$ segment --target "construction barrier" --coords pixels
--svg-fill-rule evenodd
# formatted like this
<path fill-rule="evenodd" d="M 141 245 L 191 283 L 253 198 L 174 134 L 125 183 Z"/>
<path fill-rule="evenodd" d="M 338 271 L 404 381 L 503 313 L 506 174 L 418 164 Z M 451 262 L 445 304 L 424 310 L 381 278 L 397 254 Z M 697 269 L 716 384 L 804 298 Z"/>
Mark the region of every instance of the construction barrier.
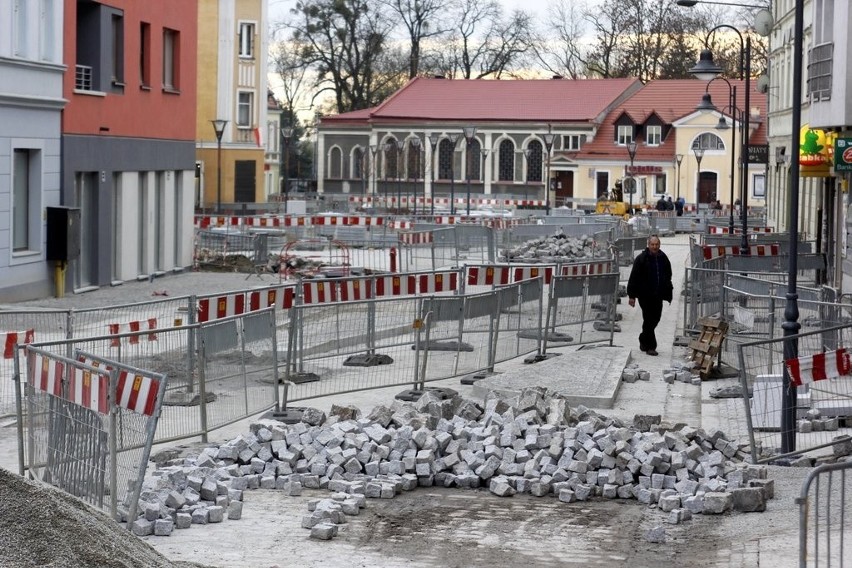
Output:
<path fill-rule="evenodd" d="M 822 464 L 812 470 L 803 483 L 800 495 L 796 500 L 799 510 L 799 568 L 830 566 L 846 567 L 846 558 L 852 559 L 852 539 L 846 540 L 849 533 L 849 513 L 846 500 L 847 490 L 852 482 L 852 462 L 830 464 Z M 849 444 L 848 437 L 846 442 L 841 441 L 840 444 Z"/>

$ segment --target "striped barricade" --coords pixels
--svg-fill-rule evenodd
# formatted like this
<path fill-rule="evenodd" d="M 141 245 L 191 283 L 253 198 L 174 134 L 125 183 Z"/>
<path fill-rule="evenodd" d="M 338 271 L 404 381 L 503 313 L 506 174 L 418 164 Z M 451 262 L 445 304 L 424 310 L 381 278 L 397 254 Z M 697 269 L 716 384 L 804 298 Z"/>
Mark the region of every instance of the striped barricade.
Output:
<path fill-rule="evenodd" d="M 395 220 L 388 224 L 391 229 L 400 230 L 409 230 L 413 228 L 415 224 L 411 221 Z"/>
<path fill-rule="evenodd" d="M 117 373 L 115 404 L 120 407 L 142 415 L 150 416 L 154 414 L 160 383 L 158 379 L 138 373 L 132 373 L 125 369 L 119 369 Z M 96 368 L 101 366 L 101 362 L 83 354 L 79 354 L 76 360 Z M 110 364 L 103 367 L 108 371 L 114 371 Z"/>
<path fill-rule="evenodd" d="M 749 250 L 749 254 L 753 256 L 778 256 L 780 253 L 780 245 L 776 243 L 770 244 L 750 245 Z"/>
<path fill-rule="evenodd" d="M 785 365 L 789 371 L 791 386 L 802 386 L 818 381 L 852 374 L 852 359 L 846 348 L 841 348 L 836 350 L 785 360 Z"/>
<path fill-rule="evenodd" d="M 372 299 L 370 284 L 370 278 L 356 278 L 358 279 L 340 280 L 336 281 L 338 288 L 337 298 L 342 302 L 365 300 Z"/>
<path fill-rule="evenodd" d="M 212 227 L 237 227 L 241 225 L 241 218 L 237 216 L 195 216 L 194 221 L 195 226 L 202 229 Z"/>
<path fill-rule="evenodd" d="M 3 351 L 3 359 L 12 359 L 15 355 L 14 351 L 16 345 L 29 344 L 34 342 L 34 330 L 30 329 L 25 331 L 19 331 L 1 332 L 0 337 L 4 346 Z"/>
<path fill-rule="evenodd" d="M 554 270 L 554 266 L 526 266 L 524 267 L 515 267 L 514 269 L 513 282 L 519 282 L 525 280 L 541 277 L 544 277 L 544 284 L 549 284 L 552 278 Z"/>
<path fill-rule="evenodd" d="M 255 228 L 278 228 L 282 226 L 283 217 L 275 216 L 252 216 L 252 217 L 243 217 L 243 226 Z"/>
<path fill-rule="evenodd" d="M 118 335 L 130 332 L 131 333 L 142 331 L 144 322 L 145 329 L 151 332 L 146 335 L 147 341 L 157 341 L 157 334 L 153 331 L 157 329 L 157 318 L 149 318 L 145 320 L 139 320 L 122 323 L 108 323 L 108 334 L 114 336 L 110 343 L 110 347 L 117 347 L 121 345 L 121 340 Z M 133 335 L 127 338 L 129 344 L 135 345 L 140 342 L 140 335 Z"/>
<path fill-rule="evenodd" d="M 440 272 L 419 275 L 418 280 L 418 292 L 422 294 L 454 291 L 458 289 L 458 272 L 454 271 Z"/>
<path fill-rule="evenodd" d="M 64 364 L 60 361 L 45 356 L 38 352 L 31 351 L 29 354 L 28 365 L 28 381 L 31 386 L 41 391 L 58 397 L 62 396 L 62 383 L 64 375 Z"/>
<path fill-rule="evenodd" d="M 595 262 L 589 263 L 566 264 L 561 266 L 560 275 L 565 276 L 597 275 L 614 273 L 618 271 L 612 262 Z"/>
<path fill-rule="evenodd" d="M 401 274 L 403 275 L 384 276 L 376 277 L 374 280 L 376 297 L 386 297 L 407 296 L 417 294 L 417 283 L 416 276 L 412 274 Z"/>
<path fill-rule="evenodd" d="M 328 303 L 332 303 L 337 301 L 336 287 L 334 281 L 320 280 L 308 281 L 302 283 L 302 305 L 312 305 Z"/>
<path fill-rule="evenodd" d="M 511 266 L 507 265 L 481 265 L 479 266 L 466 266 L 466 281 L 468 286 L 484 286 L 507 285 L 512 283 L 512 277 L 513 271 Z"/>
<path fill-rule="evenodd" d="M 245 305 L 246 295 L 243 291 L 210 298 L 203 298 L 198 301 L 197 317 L 196 322 L 203 323 L 231 316 L 243 314 L 245 311 Z"/>
<path fill-rule="evenodd" d="M 740 246 L 704 245 L 702 245 L 702 255 L 705 260 L 710 260 L 728 255 L 740 255 Z"/>
<path fill-rule="evenodd" d="M 433 243 L 434 238 L 432 231 L 423 231 L 419 232 L 403 232 L 399 234 L 399 242 L 405 245 L 409 245 L 409 246 Z"/>

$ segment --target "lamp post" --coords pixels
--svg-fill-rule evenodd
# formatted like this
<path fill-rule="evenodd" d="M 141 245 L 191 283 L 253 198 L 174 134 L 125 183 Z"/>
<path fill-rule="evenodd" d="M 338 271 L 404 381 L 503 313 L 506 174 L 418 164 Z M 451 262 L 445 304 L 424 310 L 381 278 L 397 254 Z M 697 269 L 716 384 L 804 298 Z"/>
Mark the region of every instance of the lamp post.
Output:
<path fill-rule="evenodd" d="M 701 177 L 700 179 L 701 169 L 701 162 L 703 158 L 705 150 L 699 146 L 700 147 L 693 148 L 693 152 L 697 162 L 697 170 L 696 193 L 696 201 L 700 203 L 699 194 Z"/>
<path fill-rule="evenodd" d="M 434 190 L 435 178 L 436 148 L 440 139 L 440 135 L 434 132 L 429 134 L 428 139 L 431 147 L 430 164 L 431 189 L 430 192 L 430 214 L 434 215 L 435 192 Z M 424 189 L 424 198 L 425 196 L 425 187 Z"/>
<path fill-rule="evenodd" d="M 713 104 L 709 90 L 710 85 L 713 81 L 720 80 L 724 81 L 728 87 L 729 101 L 729 106 L 722 108 L 723 111 L 727 108 L 730 112 L 733 121 L 737 121 L 737 114 L 739 110 L 736 106 L 736 86 L 732 85 L 728 80 L 722 77 L 716 77 L 709 81 L 706 88 L 700 104 L 698 105 L 697 110 L 707 112 L 713 112 L 718 111 Z M 729 202 L 730 206 L 729 227 L 729 234 L 734 235 L 734 189 L 735 185 L 734 180 L 736 139 L 736 128 L 730 126 L 731 130 L 730 182 L 730 193 Z M 715 128 L 719 130 L 725 130 L 729 128 L 724 116 L 720 116 L 719 121 Z M 747 151 L 747 147 L 744 146 L 741 150 L 741 162 Z M 743 136 L 741 141 L 745 142 L 745 136 Z"/>
<path fill-rule="evenodd" d="M 637 149 L 637 143 L 634 141 L 632 141 L 627 144 L 627 149 L 630 161 L 629 175 L 632 176 L 633 174 L 634 162 Z M 636 190 L 636 183 L 631 184 L 629 202 L 629 208 L 631 216 L 633 213 L 633 194 Z"/>
<path fill-rule="evenodd" d="M 522 151 L 525 158 L 527 172 L 529 172 L 530 166 L 530 162 L 531 148 L 527 147 Z M 524 186 L 524 201 L 528 201 L 529 176 L 528 174 L 525 181 Z"/>
<path fill-rule="evenodd" d="M 465 170 L 466 184 L 466 215 L 470 216 L 470 197 L 471 181 L 470 176 L 471 162 L 470 158 L 471 150 L 471 146 L 475 136 L 476 131 L 476 127 L 472 126 L 467 126 L 463 128 L 463 133 L 466 143 L 465 162 L 466 166 Z"/>
<path fill-rule="evenodd" d="M 480 151 L 482 159 L 479 175 L 482 181 L 483 187 L 483 195 L 485 192 L 485 184 L 486 178 L 485 174 L 487 170 L 486 166 L 487 162 L 487 158 L 490 151 L 488 148 L 481 148 Z"/>
<path fill-rule="evenodd" d="M 454 158 L 456 145 L 462 134 L 455 133 L 447 135 L 452 147 L 450 157 L 450 181 L 451 195 L 450 199 L 451 211 L 451 215 L 455 215 L 455 200 L 454 167 Z"/>
<path fill-rule="evenodd" d="M 677 169 L 676 194 L 676 199 L 679 200 L 680 196 L 679 189 L 680 191 L 681 168 L 681 164 L 684 158 L 684 154 L 676 154 L 675 162 Z"/>
<path fill-rule="evenodd" d="M 413 214 L 417 215 L 416 189 L 417 191 L 417 175 L 420 170 L 420 161 L 421 141 L 419 137 L 415 137 L 410 140 L 411 147 L 415 153 L 414 157 L 415 165 L 411 176 L 412 182 L 413 204 Z"/>
<path fill-rule="evenodd" d="M 376 191 L 375 183 L 377 183 L 377 176 L 376 157 L 378 152 L 379 146 L 376 144 L 369 144 L 370 156 L 370 168 L 369 168 L 371 176 L 371 192 L 375 196 L 377 192 Z"/>
<path fill-rule="evenodd" d="M 217 214 L 221 213 L 221 143 L 225 128 L 229 121 L 222 119 L 215 119 L 211 120 L 215 133 L 217 141 L 217 206 L 216 210 Z"/>
<path fill-rule="evenodd" d="M 555 135 L 550 131 L 551 127 L 548 124 L 548 132 L 543 136 L 547 154 L 546 159 L 545 193 L 546 207 L 546 215 L 550 215 L 550 204 L 551 182 L 550 177 L 551 155 L 551 151 L 553 146 Z"/>
<path fill-rule="evenodd" d="M 289 144 L 293 133 L 293 129 L 289 127 L 280 128 L 284 149 L 284 179 L 283 188 L 284 210 L 284 214 L 287 215 L 288 211 L 288 189 L 289 167 Z"/>

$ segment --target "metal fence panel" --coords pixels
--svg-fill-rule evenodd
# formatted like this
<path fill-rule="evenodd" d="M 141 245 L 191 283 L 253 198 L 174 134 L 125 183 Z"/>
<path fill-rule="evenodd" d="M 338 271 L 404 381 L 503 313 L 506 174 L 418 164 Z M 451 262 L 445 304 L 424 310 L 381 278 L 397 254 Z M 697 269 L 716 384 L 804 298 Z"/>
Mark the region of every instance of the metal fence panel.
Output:
<path fill-rule="evenodd" d="M 829 566 L 846 567 L 846 559 L 852 559 L 852 539 L 845 538 L 849 531 L 847 518 L 848 512 L 847 489 L 852 481 L 852 462 L 820 465 L 811 472 L 803 483 L 800 497 L 796 500 L 799 507 L 799 568 Z"/>

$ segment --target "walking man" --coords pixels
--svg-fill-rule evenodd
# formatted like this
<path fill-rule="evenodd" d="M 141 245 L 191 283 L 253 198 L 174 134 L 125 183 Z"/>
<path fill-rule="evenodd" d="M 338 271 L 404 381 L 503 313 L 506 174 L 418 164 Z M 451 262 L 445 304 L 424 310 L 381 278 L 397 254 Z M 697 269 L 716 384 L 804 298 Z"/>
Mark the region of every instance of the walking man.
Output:
<path fill-rule="evenodd" d="M 661 318 L 663 301 L 668 301 L 670 305 L 673 298 L 672 270 L 670 260 L 660 249 L 661 244 L 658 236 L 652 234 L 647 240 L 647 248 L 635 258 L 628 282 L 627 291 L 630 307 L 634 307 L 638 298 L 643 318 L 642 331 L 639 337 L 640 350 L 652 356 L 658 356 L 655 330 Z"/>

